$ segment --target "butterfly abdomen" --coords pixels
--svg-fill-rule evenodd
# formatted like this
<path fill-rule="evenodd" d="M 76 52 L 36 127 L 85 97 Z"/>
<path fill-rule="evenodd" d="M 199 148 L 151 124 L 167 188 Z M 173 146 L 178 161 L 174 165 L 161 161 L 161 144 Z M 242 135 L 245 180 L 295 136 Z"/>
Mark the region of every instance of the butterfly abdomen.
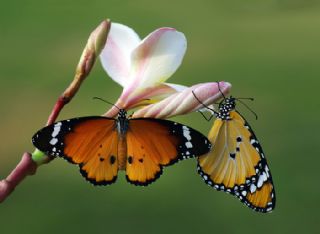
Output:
<path fill-rule="evenodd" d="M 119 170 L 124 170 L 126 169 L 127 155 L 127 141 L 125 135 L 119 135 L 118 138 L 118 166 Z"/>

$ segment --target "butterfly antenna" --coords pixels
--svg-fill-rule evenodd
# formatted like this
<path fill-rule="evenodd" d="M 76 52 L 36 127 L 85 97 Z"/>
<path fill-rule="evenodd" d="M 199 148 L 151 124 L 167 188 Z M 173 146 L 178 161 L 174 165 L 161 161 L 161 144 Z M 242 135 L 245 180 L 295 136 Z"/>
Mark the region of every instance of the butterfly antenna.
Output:
<path fill-rule="evenodd" d="M 253 100 L 253 98 L 242 98 L 238 99 L 240 98 L 236 98 L 236 100 L 243 104 L 253 115 L 254 113 L 254 115 L 257 121 L 258 117 L 257 114 L 244 102 L 239 99 L 245 99 Z"/>
<path fill-rule="evenodd" d="M 254 98 L 247 98 L 249 97 L 243 98 L 244 97 L 240 98 L 236 98 L 236 100 L 243 99 L 243 100 L 247 100 L 254 101 Z"/>
<path fill-rule="evenodd" d="M 223 97 L 223 99 L 227 99 L 226 98 L 221 89 L 220 86 L 219 82 L 216 82 L 218 86 L 219 91 Z"/>
<path fill-rule="evenodd" d="M 198 102 L 204 106 L 206 108 L 214 112 L 216 112 L 214 110 L 202 102 L 196 95 L 192 89 L 192 93 Z"/>
<path fill-rule="evenodd" d="M 201 111 L 197 111 L 208 121 L 210 121 L 214 115 L 218 115 L 218 111 L 217 113 L 216 111 L 205 104 L 197 97 L 193 90 L 192 89 L 192 93 L 198 102 L 204 106 L 206 108 L 214 113 L 215 114 L 212 114 L 209 118 L 204 115 Z"/>
<path fill-rule="evenodd" d="M 120 108 L 114 104 L 103 99 L 99 97 L 93 97 L 94 101 L 95 99 L 100 100 L 115 107 L 120 111 Z"/>

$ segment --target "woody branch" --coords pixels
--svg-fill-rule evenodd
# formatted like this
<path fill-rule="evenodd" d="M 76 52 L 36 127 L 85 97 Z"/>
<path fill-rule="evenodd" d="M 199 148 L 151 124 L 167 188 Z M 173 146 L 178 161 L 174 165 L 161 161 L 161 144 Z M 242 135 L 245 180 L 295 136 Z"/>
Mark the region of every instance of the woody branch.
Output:
<path fill-rule="evenodd" d="M 58 99 L 53 108 L 51 113 L 48 118 L 47 125 L 54 123 L 63 107 L 70 102 L 80 88 L 82 83 L 88 76 L 95 63 L 96 60 L 105 45 L 110 28 L 111 22 L 108 20 L 103 20 L 100 24 L 90 35 L 76 68 L 74 79 Z M 38 166 L 49 162 L 53 159 L 45 155 L 37 150 L 32 154 L 25 152 L 22 157 L 21 160 L 18 164 L 6 178 L 0 181 L 0 202 L 3 202 L 11 193 L 20 182 L 24 180 L 26 176 L 35 174 Z"/>

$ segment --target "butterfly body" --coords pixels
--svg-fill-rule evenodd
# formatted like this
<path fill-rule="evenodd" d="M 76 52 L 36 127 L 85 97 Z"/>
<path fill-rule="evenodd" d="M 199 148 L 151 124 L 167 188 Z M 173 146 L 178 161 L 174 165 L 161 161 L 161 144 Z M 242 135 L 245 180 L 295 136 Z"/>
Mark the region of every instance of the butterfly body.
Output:
<path fill-rule="evenodd" d="M 214 146 L 210 152 L 198 158 L 198 172 L 207 184 L 218 190 L 224 191 L 237 197 L 246 205 L 256 211 L 263 212 L 268 212 L 272 211 L 275 205 L 275 193 L 271 174 L 263 150 L 252 129 L 244 118 L 235 109 L 236 103 L 236 99 L 232 97 L 224 99 L 223 103 L 219 105 L 219 112 L 215 112 L 216 119 L 212 128 L 209 134 L 209 138 Z"/>
<path fill-rule="evenodd" d="M 105 185 L 113 183 L 116 179 L 119 170 L 125 170 L 128 182 L 137 185 L 147 185 L 157 179 L 162 173 L 162 167 L 170 165 L 180 160 L 201 155 L 208 152 L 211 147 L 209 140 L 199 132 L 187 126 L 172 121 L 148 118 L 127 118 L 125 110 L 120 110 L 117 118 L 110 118 L 98 116 L 83 117 L 66 120 L 61 121 L 40 130 L 33 136 L 32 141 L 36 148 L 46 153 L 47 155 L 63 157 L 72 163 L 79 165 L 81 174 L 89 181 L 96 185 Z"/>

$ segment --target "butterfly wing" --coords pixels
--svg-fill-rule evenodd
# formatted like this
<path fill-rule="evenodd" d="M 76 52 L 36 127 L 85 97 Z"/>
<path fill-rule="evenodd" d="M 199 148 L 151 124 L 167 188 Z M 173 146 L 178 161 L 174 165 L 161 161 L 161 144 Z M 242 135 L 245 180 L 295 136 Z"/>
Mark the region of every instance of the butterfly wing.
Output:
<path fill-rule="evenodd" d="M 147 185 L 157 179 L 162 173 L 162 167 L 170 165 L 180 160 L 204 154 L 208 152 L 211 146 L 209 140 L 199 132 L 191 128 L 181 124 L 166 120 L 142 118 L 140 119 L 131 119 L 129 123 L 129 128 L 127 132 L 127 153 L 126 176 L 128 181 L 136 185 Z"/>
<path fill-rule="evenodd" d="M 36 148 L 50 156 L 59 156 L 64 158 L 71 162 L 79 165 L 81 174 L 89 181 L 96 185 L 105 185 L 113 183 L 116 180 L 118 171 L 117 149 L 118 135 L 115 126 L 115 121 L 114 119 L 97 116 L 87 117 L 77 118 L 61 121 L 43 128 L 33 136 L 32 141 Z"/>
<path fill-rule="evenodd" d="M 214 147 L 209 153 L 198 158 L 198 171 L 207 184 L 218 190 L 221 190 L 234 195 L 239 198 L 241 202 L 253 209 L 260 212 L 268 212 L 272 211 L 275 205 L 275 194 L 271 174 L 261 147 L 255 135 L 249 125 L 239 113 L 235 111 L 230 111 L 231 120 L 224 120 L 217 118 L 208 136 Z"/>

